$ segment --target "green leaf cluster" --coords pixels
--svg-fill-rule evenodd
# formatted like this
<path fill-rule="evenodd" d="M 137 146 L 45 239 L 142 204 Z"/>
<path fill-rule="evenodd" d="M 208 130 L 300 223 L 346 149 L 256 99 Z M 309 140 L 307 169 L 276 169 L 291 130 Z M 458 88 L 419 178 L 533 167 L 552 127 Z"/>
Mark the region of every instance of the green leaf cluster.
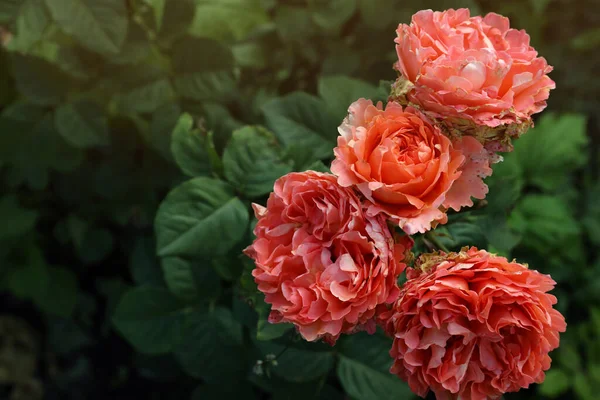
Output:
<path fill-rule="evenodd" d="M 489 195 L 472 209 L 450 216 L 449 223 L 417 239 L 417 250 L 477 246 L 522 261 L 556 279 L 559 310 L 567 316 L 569 330 L 544 384 L 525 392 L 506 395 L 506 399 L 593 399 L 598 390 L 598 310 L 600 306 L 600 177 L 598 128 L 597 30 L 593 0 L 581 0 L 576 7 L 566 0 L 464 0 L 460 1 L 369 0 L 0 0 L 0 287 L 18 298 L 35 304 L 48 326 L 48 350 L 60 368 L 55 383 L 59 398 L 135 398 L 194 399 L 361 399 L 414 398 L 407 385 L 390 374 L 389 339 L 380 334 L 348 336 L 335 346 L 302 342 L 291 324 L 269 324 L 270 307 L 258 291 L 251 273 L 254 264 L 242 252 L 253 240 L 253 202 L 265 205 L 275 180 L 286 173 L 308 169 L 327 172 L 340 125 L 351 103 L 361 97 L 386 101 L 396 59 L 394 41 L 396 25 L 423 8 L 469 7 L 474 15 L 494 11 L 510 16 L 512 27 L 527 29 L 535 47 L 555 68 L 551 75 L 557 84 L 545 111 L 488 178 Z"/>

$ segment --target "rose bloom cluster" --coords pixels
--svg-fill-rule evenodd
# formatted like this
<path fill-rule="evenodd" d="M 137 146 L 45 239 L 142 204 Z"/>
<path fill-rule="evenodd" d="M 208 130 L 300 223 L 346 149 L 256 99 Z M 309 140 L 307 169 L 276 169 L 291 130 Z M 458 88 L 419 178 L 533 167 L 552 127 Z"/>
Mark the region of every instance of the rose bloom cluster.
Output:
<path fill-rule="evenodd" d="M 308 341 L 323 340 L 333 346 L 340 336 L 363 330 L 373 333 L 378 323 L 393 339 L 391 372 L 407 382 L 416 394 L 425 397 L 431 389 L 438 399 L 498 399 L 501 395 L 542 381 L 551 361 L 548 353 L 559 345 L 559 333 L 567 329 L 563 316 L 553 308 L 557 298 L 547 293 L 554 287 L 554 280 L 523 265 L 475 248 L 466 248 L 457 253 L 432 252 L 420 255 L 412 267 L 414 234 L 425 233 L 447 222 L 447 210 L 458 211 L 484 199 L 489 189 L 483 180 L 492 174 L 492 164 L 502 159 L 495 152 L 511 150 L 511 141 L 530 127 L 532 114 L 542 111 L 554 83 L 546 74 L 552 70 L 530 45 L 527 33 L 509 28 L 509 20 L 496 14 L 471 18 L 467 9 L 440 12 L 422 11 L 413 16 L 412 24 L 398 26 L 396 67 L 400 74 L 386 105 L 361 98 L 349 106 L 348 115 L 340 126 L 330 174 L 311 171 L 290 173 L 277 180 L 265 206 L 253 204 L 257 221 L 254 242 L 244 252 L 256 262 L 252 274 L 271 309 L 268 321 L 293 323 L 302 337 Z M 407 281 L 399 288 L 398 279 L 406 269 Z"/>

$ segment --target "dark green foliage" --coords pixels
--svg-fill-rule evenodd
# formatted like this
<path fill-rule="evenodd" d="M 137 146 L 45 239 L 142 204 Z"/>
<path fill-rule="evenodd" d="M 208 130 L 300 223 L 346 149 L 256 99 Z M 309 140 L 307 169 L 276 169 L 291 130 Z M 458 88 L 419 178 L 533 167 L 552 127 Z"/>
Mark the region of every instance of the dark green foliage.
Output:
<path fill-rule="evenodd" d="M 508 399 L 595 399 L 600 388 L 600 154 L 598 55 L 600 13 L 594 0 L 431 1 L 397 0 L 0 0 L 0 34 L 13 33 L 0 52 L 0 286 L 15 295 L 32 301 L 44 313 L 49 326 L 49 352 L 58 357 L 57 387 L 64 399 L 367 399 L 413 399 L 407 385 L 389 373 L 391 340 L 381 334 L 345 336 L 335 347 L 302 341 L 290 324 L 268 324 L 269 309 L 251 276 L 252 263 L 241 251 L 251 243 L 254 224 L 250 202 L 265 203 L 275 179 L 289 171 L 328 170 L 341 121 L 350 103 L 360 97 L 385 101 L 395 74 L 394 28 L 421 8 L 470 7 L 474 13 L 493 11 L 508 15 L 514 27 L 527 29 L 537 50 L 556 68 L 551 74 L 558 86 L 551 94 L 548 110 L 536 119 L 536 126 L 515 143 L 515 151 L 494 167 L 487 198 L 465 212 L 450 215 L 449 224 L 417 239 L 418 249 L 445 248 L 453 251 L 472 244 L 527 263 L 557 280 L 558 307 L 570 324 L 543 385 L 504 397 Z"/>

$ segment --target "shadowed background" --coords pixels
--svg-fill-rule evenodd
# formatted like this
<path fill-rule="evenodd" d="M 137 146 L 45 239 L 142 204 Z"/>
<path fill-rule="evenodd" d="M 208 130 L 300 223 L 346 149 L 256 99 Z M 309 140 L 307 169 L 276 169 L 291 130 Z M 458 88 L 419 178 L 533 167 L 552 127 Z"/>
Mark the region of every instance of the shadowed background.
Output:
<path fill-rule="evenodd" d="M 557 82 L 545 111 L 536 117 L 536 127 L 516 142 L 515 151 L 495 166 L 486 207 L 450 217 L 450 225 L 439 229 L 441 242 L 451 250 L 473 244 L 519 260 L 555 278 L 558 306 L 569 324 L 544 384 L 505 397 L 509 399 L 596 399 L 600 390 L 600 136 L 599 129 L 600 3 L 596 0 L 419 1 L 413 0 L 0 0 L 0 281 L 1 289 L 8 295 L 0 319 L 15 315 L 30 324 L 33 357 L 43 361 L 33 377 L 44 383 L 46 398 L 75 399 L 367 399 L 412 399 L 408 387 L 389 374 L 388 342 L 381 336 L 355 335 L 334 347 L 300 342 L 292 330 L 266 325 L 267 307 L 255 293 L 241 249 L 251 240 L 249 230 L 224 253 L 181 260 L 161 259 L 156 256 L 154 222 L 158 207 L 171 188 L 194 175 L 223 176 L 224 148 L 236 144 L 243 152 L 246 144 L 230 140 L 232 133 L 246 125 L 264 125 L 282 146 L 265 154 L 263 147 L 248 150 L 255 160 L 267 159 L 270 164 L 249 172 L 265 178 L 254 186 L 233 185 L 246 207 L 252 201 L 263 203 L 274 178 L 292 170 L 302 170 L 321 161 L 328 165 L 337 130 L 349 104 L 359 96 L 386 99 L 385 82 L 395 79 L 395 27 L 420 9 L 470 8 L 473 15 L 493 11 L 510 17 L 512 28 L 526 29 L 536 50 L 556 69 L 549 75 Z M 196 244 L 200 250 L 223 246 L 217 233 L 211 241 Z M 183 111 L 194 117 L 189 126 L 176 124 Z M 235 219 L 228 219 L 224 229 L 238 230 Z M 185 155 L 181 142 L 198 150 Z M 266 355 L 280 355 L 275 366 Z M 0 368 L 13 364 L 0 357 Z M 234 184 L 244 177 L 226 176 Z"/>

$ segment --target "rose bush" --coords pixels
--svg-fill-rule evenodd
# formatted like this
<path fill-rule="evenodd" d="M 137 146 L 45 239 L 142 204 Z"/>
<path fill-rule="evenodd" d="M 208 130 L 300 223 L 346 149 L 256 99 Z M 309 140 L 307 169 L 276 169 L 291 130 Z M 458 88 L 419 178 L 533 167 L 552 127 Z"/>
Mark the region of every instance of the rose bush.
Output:
<path fill-rule="evenodd" d="M 265 294 L 265 301 L 272 306 L 269 322 L 293 322 L 306 340 L 312 341 L 321 338 L 333 344 L 341 333 L 349 333 L 364 328 L 373 331 L 375 310 L 378 305 L 393 302 L 398 296 L 397 278 L 406 266 L 402 262 L 406 248 L 402 243 L 395 244 L 383 216 L 366 216 L 354 191 L 339 186 L 332 175 L 309 171 L 288 174 L 277 181 L 265 207 L 253 204 L 258 222 L 254 230 L 257 239 L 244 252 L 255 260 L 256 266 L 252 273 L 258 285 L 258 289 Z"/>
<path fill-rule="evenodd" d="M 554 288 L 555 282 L 549 277 L 520 264 L 475 248 L 465 248 L 458 253 L 424 254 L 416 263 L 417 267 L 407 272 L 408 281 L 403 287 L 399 298 L 391 310 L 380 314 L 379 321 L 394 339 L 390 355 L 395 359 L 391 371 L 408 382 L 412 390 L 423 398 L 431 388 L 438 399 L 453 398 L 457 395 L 466 400 L 498 399 L 504 393 L 517 391 L 535 382 L 541 384 L 551 363 L 548 353 L 559 346 L 559 333 L 566 330 L 565 318 L 553 307 L 558 299 L 547 292 Z"/>
<path fill-rule="evenodd" d="M 451 208 L 457 211 L 463 207 L 473 205 L 471 198 L 484 199 L 488 189 L 482 179 L 492 173 L 487 153 L 481 144 L 471 137 L 466 137 L 452 141 L 447 137 L 419 111 L 410 107 L 404 109 L 397 103 L 389 102 L 384 110 L 381 103 L 374 105 L 371 100 L 361 99 L 350 105 L 349 115 L 339 129 L 338 145 L 334 150 L 336 157 L 331 166 L 332 172 L 337 175 L 339 184 L 346 187 L 355 186 L 368 199 L 367 214 L 372 215 L 384 213 L 408 234 L 427 231 L 436 225 L 448 221 L 444 210 Z"/>
<path fill-rule="evenodd" d="M 531 116 L 545 109 L 550 90 L 555 88 L 555 84 L 548 74 L 552 69 L 530 44 L 529 35 L 523 30 L 511 29 L 507 18 L 491 12 L 484 17 L 471 17 L 468 9 L 442 11 L 421 10 L 414 15 L 410 25 L 400 24 L 397 30 L 396 47 L 398 58 L 396 66 L 402 76 L 397 88 L 401 97 L 405 96 L 408 102 L 417 106 L 435 118 L 450 119 L 446 123 L 455 128 L 451 131 L 459 136 L 474 130 L 481 140 L 500 140 L 496 147 L 504 150 L 508 148 L 510 137 L 516 137 L 531 125 Z M 499 128 L 494 130 L 484 128 Z"/>
<path fill-rule="evenodd" d="M 392 338 L 364 331 L 338 337 L 335 349 L 317 341 L 305 342 L 291 323 L 269 324 L 272 308 L 256 285 L 279 288 L 277 270 L 260 270 L 267 283 L 254 278 L 255 263 L 241 252 L 255 240 L 252 202 L 266 206 L 275 180 L 292 171 L 315 170 L 328 173 L 341 123 L 350 104 L 362 97 L 390 103 L 390 86 L 399 75 L 390 65 L 398 57 L 393 39 L 399 22 L 408 24 L 423 2 L 398 1 L 246 1 L 243 7 L 231 7 L 232 2 L 183 0 L 89 1 L 30 0 L 0 2 L 0 186 L 0 214 L 5 222 L 0 229 L 0 284 L 15 297 L 31 300 L 44 314 L 34 320 L 49 323 L 39 371 L 47 398 L 124 399 L 309 399 L 414 400 L 408 384 L 390 372 Z M 591 0 L 508 1 L 470 0 L 471 17 L 493 11 L 509 16 L 511 28 L 526 28 L 535 47 L 556 69 L 549 75 L 558 82 L 548 106 L 554 113 L 533 114 L 536 125 L 484 182 L 490 192 L 471 209 L 463 209 L 474 187 L 464 177 L 470 173 L 482 189 L 477 171 L 488 156 L 509 146 L 508 141 L 530 126 L 528 121 L 503 123 L 493 128 L 461 116 L 441 117 L 405 97 L 412 82 L 402 78 L 393 87 L 391 101 L 421 112 L 466 160 L 452 174 L 460 175 L 437 201 L 455 198 L 459 212 L 442 203 L 438 211 L 449 216 L 445 225 L 413 237 L 415 256 L 440 249 L 450 253 L 470 244 L 527 264 L 556 279 L 557 308 L 569 321 L 544 382 L 503 398 L 596 400 L 600 354 L 599 295 L 600 222 L 597 141 L 592 140 L 599 99 L 596 75 L 597 9 Z M 356 297 L 347 301 L 353 307 L 362 294 L 351 291 L 347 273 L 367 288 L 385 281 L 343 270 L 341 250 L 339 271 L 329 265 L 335 279 L 312 287 L 294 286 L 287 294 L 296 302 L 317 292 Z M 384 238 L 401 230 L 380 207 L 401 207 L 368 200 L 358 185 L 382 182 L 394 194 L 386 179 L 365 175 L 346 188 L 362 204 L 364 221 L 388 219 Z M 317 229 L 303 241 L 318 253 L 319 237 L 339 243 L 330 225 L 330 236 Z M 438 162 L 443 153 L 433 145 L 423 164 Z M 325 199 L 337 196 L 339 183 L 322 186 Z M 471 65 L 463 70 L 471 85 L 478 82 Z M 277 244 L 277 223 L 263 236 Z M 426 199 L 425 191 L 403 189 L 398 192 Z M 343 146 L 350 155 L 360 147 L 352 139 Z M 448 143 L 434 134 L 424 144 Z M 19 387 L 0 381 L 3 394 Z M 355 329 L 372 328 L 372 322 L 359 320 Z M 441 12 L 448 2 L 426 3 Z M 456 100 L 461 89 L 439 98 Z M 271 259 L 286 267 L 288 255 Z M 316 261 L 304 254 L 302 269 Z M 405 151 L 420 162 L 418 149 Z M 400 261 L 412 267 L 413 254 Z M 448 20 L 432 21 L 443 29 Z M 273 322 L 284 321 L 276 311 Z M 441 167 L 440 177 L 451 173 Z M 479 151 L 483 143 L 490 154 Z"/>

